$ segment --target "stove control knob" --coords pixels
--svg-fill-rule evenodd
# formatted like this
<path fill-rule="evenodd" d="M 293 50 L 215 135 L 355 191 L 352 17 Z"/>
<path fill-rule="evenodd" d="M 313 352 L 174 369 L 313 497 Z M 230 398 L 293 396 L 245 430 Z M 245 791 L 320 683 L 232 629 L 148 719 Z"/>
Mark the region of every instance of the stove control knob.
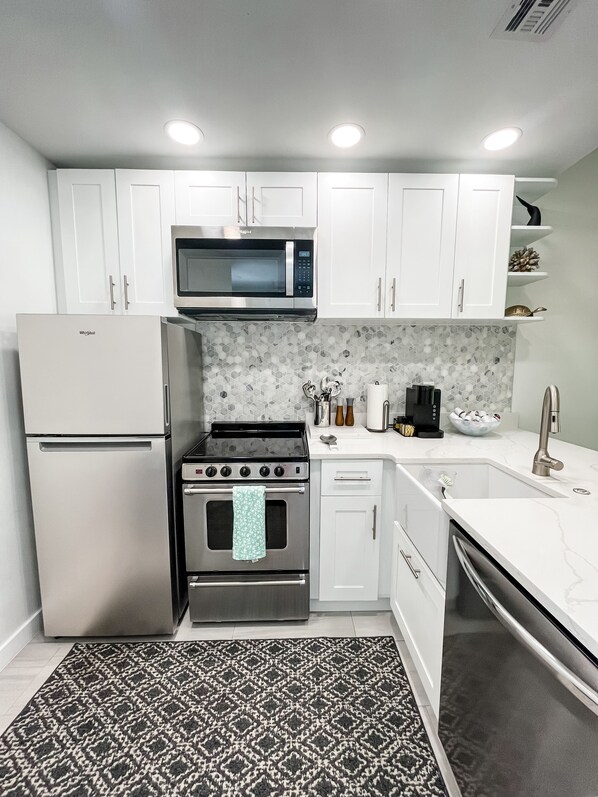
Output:
<path fill-rule="evenodd" d="M 229 466 L 225 466 L 223 467 L 222 467 L 220 472 L 221 476 L 226 477 L 230 476 L 232 472 L 231 468 Z"/>
<path fill-rule="evenodd" d="M 214 466 L 210 466 L 206 468 L 205 475 L 208 477 L 213 477 L 217 474 L 217 470 Z"/>
<path fill-rule="evenodd" d="M 280 477 L 284 475 L 284 468 L 281 466 L 276 466 L 274 470 L 274 474 L 278 477 Z"/>
<path fill-rule="evenodd" d="M 270 468 L 266 466 L 262 466 L 259 471 L 259 472 L 262 477 L 266 477 L 270 475 Z"/>
<path fill-rule="evenodd" d="M 250 468 L 246 466 L 242 466 L 240 469 L 240 475 L 243 477 L 247 477 L 251 474 Z"/>

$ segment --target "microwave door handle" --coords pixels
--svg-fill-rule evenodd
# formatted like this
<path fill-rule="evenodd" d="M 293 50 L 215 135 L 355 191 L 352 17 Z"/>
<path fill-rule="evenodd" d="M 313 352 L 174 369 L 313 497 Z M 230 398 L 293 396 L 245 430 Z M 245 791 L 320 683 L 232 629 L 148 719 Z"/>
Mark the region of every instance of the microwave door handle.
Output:
<path fill-rule="evenodd" d="M 293 287 L 294 257 L 295 241 L 287 241 L 285 245 L 286 265 L 286 297 L 293 297 Z"/>
<path fill-rule="evenodd" d="M 523 626 L 518 622 L 496 598 L 483 582 L 479 576 L 458 537 L 453 537 L 453 545 L 459 561 L 469 580 L 484 603 L 512 636 L 530 653 L 545 666 L 562 685 L 598 717 L 598 693 L 561 662 L 548 650 Z"/>

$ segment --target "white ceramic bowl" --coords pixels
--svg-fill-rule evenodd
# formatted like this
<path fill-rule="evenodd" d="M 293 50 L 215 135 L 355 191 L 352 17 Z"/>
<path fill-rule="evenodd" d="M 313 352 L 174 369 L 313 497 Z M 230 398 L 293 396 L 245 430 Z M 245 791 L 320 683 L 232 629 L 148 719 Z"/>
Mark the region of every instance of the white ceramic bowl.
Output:
<path fill-rule="evenodd" d="M 452 424 L 460 433 L 471 436 L 482 436 L 496 430 L 500 425 L 501 421 L 496 419 L 485 421 L 474 421 L 462 418 L 456 418 L 451 415 L 448 416 Z"/>

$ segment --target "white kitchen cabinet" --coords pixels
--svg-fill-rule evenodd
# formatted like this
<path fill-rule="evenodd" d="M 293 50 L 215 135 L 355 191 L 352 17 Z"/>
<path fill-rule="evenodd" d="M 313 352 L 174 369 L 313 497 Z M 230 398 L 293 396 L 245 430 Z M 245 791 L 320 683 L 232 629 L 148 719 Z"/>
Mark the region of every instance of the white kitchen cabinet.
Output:
<path fill-rule="evenodd" d="M 453 317 L 465 319 L 486 318 L 500 318 L 504 317 L 513 202 L 514 177 L 510 175 L 460 175 L 453 294 Z"/>
<path fill-rule="evenodd" d="M 318 176 L 318 318 L 375 318 L 384 316 L 384 288 L 386 265 L 386 242 L 388 174 L 325 173 Z"/>
<path fill-rule="evenodd" d="M 101 169 L 95 170 L 68 169 L 49 172 L 50 194 L 53 201 L 53 233 L 57 278 L 58 308 L 60 312 L 77 313 L 106 313 L 121 312 L 121 293 L 118 230 L 114 171 Z"/>
<path fill-rule="evenodd" d="M 321 475 L 319 593 L 319 601 L 375 601 L 378 597 L 378 582 L 380 550 L 381 523 L 382 461 L 334 461 L 322 463 Z"/>
<path fill-rule="evenodd" d="M 451 317 L 455 241 L 457 222 L 457 206 L 460 176 L 437 174 L 390 174 L 388 192 L 388 220 L 385 315 L 390 318 L 447 318 Z"/>
<path fill-rule="evenodd" d="M 398 624 L 432 707 L 438 717 L 439 708 L 445 593 L 425 563 L 418 551 L 395 520 L 393 535 L 391 589 L 391 609 Z"/>
<path fill-rule="evenodd" d="M 48 174 L 51 194 L 59 311 L 68 313 L 129 314 L 175 314 L 172 299 L 172 273 L 170 239 L 170 227 L 174 222 L 173 172 L 134 170 L 99 170 L 59 169 Z"/>
<path fill-rule="evenodd" d="M 116 183 L 122 310 L 128 314 L 156 314 L 172 316 L 177 314 L 173 304 L 173 282 L 171 240 L 171 227 L 175 222 L 174 177 L 172 171 L 144 170 L 116 170 Z"/>
<path fill-rule="evenodd" d="M 176 223 L 180 225 L 215 226 L 254 226 L 315 227 L 317 223 L 317 173 L 243 172 L 175 171 Z"/>

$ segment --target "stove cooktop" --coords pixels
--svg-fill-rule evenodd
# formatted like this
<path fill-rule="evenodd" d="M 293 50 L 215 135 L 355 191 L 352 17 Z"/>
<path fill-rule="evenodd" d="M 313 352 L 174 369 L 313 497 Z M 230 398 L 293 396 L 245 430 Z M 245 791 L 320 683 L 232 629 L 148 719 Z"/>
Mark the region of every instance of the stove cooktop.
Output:
<path fill-rule="evenodd" d="M 305 423 L 295 422 L 250 422 L 231 423 L 220 422 L 212 424 L 211 430 L 188 452 L 183 456 L 183 481 L 201 481 L 205 479 L 255 481 L 305 478 L 308 473 L 308 464 L 309 454 L 306 435 Z"/>

